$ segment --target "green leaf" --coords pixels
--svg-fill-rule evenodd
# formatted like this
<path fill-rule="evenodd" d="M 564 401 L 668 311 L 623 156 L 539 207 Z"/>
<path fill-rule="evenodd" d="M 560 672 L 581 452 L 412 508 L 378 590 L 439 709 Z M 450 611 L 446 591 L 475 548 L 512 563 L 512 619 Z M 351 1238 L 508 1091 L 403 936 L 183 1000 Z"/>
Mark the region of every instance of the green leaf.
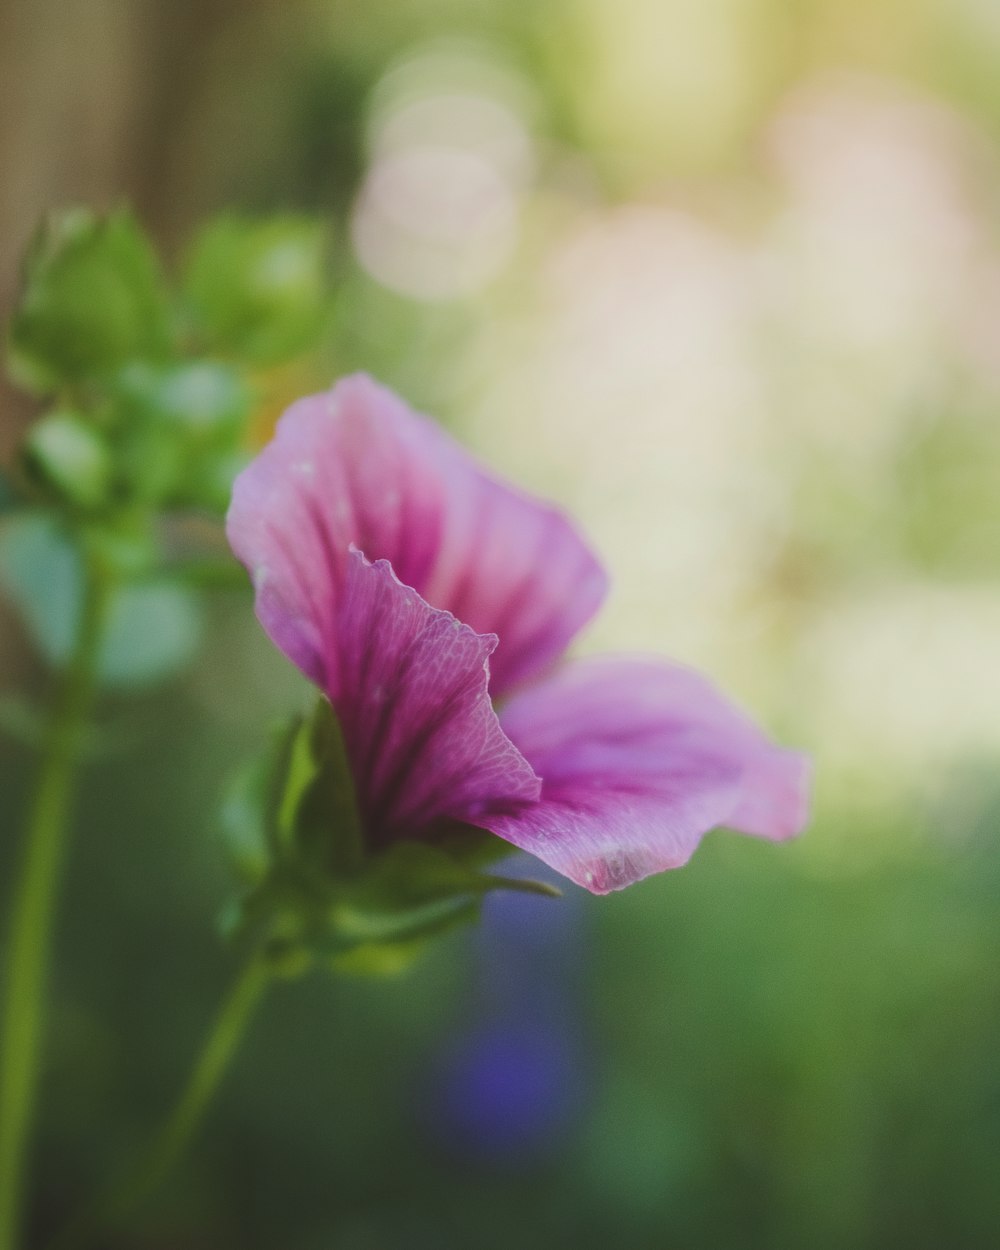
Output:
<path fill-rule="evenodd" d="M 72 651 L 81 608 L 84 572 L 80 553 L 66 529 L 51 515 L 32 511 L 7 520 L 0 531 L 0 581 L 43 655 L 56 667 L 64 663 Z M 168 581 L 152 579 L 120 586 L 113 594 L 99 662 L 99 677 L 107 686 L 134 687 L 155 683 L 173 675 L 190 660 L 200 637 L 201 616 L 196 597 L 188 589 Z"/>
<path fill-rule="evenodd" d="M 563 897 L 561 889 L 550 883 L 529 878 L 515 878 L 492 875 L 483 875 L 480 879 L 482 890 L 504 890 L 517 893 L 524 893 L 552 899 L 557 899 Z"/>
<path fill-rule="evenodd" d="M 263 220 L 225 216 L 210 224 L 196 239 L 186 267 L 183 288 L 193 328 L 210 349 L 237 356 L 255 364 L 271 364 L 294 357 L 312 345 L 324 328 L 329 311 L 325 272 L 327 240 L 325 227 L 311 219 L 292 216 Z"/>
<path fill-rule="evenodd" d="M 45 416 L 30 428 L 22 449 L 22 457 L 26 472 L 60 498 L 85 507 L 96 507 L 107 500 L 111 483 L 111 463 L 106 444 L 98 431 L 79 414 L 58 410 Z"/>
<path fill-rule="evenodd" d="M 8 363 L 12 377 L 26 389 L 39 394 L 51 393 L 63 387 L 101 378 L 131 359 L 160 359 L 170 348 L 170 311 L 155 255 L 140 227 L 126 210 L 101 218 L 81 208 L 50 218 L 38 232 L 26 258 L 23 291 L 10 325 Z"/>

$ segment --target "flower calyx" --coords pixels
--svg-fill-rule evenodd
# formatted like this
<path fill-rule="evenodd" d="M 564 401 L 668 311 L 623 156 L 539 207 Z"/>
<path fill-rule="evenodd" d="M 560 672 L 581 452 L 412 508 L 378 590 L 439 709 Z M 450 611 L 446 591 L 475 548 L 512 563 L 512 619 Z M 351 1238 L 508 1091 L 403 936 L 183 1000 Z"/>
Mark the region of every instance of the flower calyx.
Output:
<path fill-rule="evenodd" d="M 379 848 L 368 844 L 355 796 L 350 767 L 336 714 L 328 700 L 320 697 L 311 713 L 277 732 L 269 752 L 238 774 L 223 803 L 222 826 L 230 862 L 242 885 L 242 895 L 225 909 L 222 922 L 226 935 L 237 941 L 262 941 L 276 972 L 295 976 L 317 961 L 338 970 L 373 975 L 402 971 L 437 936 L 478 918 L 483 896 L 500 888 L 558 897 L 559 891 L 545 883 L 493 875 L 485 870 L 491 859 L 509 852 L 507 844 L 487 832 L 463 824 L 438 831 L 432 840 L 404 839 Z"/>

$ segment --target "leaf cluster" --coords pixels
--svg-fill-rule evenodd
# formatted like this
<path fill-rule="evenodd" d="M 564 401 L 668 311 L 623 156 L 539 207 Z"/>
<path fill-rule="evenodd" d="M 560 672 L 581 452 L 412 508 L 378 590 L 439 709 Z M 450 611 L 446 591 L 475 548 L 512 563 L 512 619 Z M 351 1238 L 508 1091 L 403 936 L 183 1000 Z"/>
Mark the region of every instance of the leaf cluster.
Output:
<path fill-rule="evenodd" d="M 150 240 L 127 209 L 104 215 L 75 209 L 52 216 L 40 227 L 24 259 L 21 294 L 6 332 L 6 362 L 13 381 L 35 398 L 41 410 L 19 447 L 15 474 L 0 483 L 0 581 L 46 660 L 61 665 L 71 645 L 86 577 L 105 576 L 114 587 L 114 601 L 100 669 L 103 679 L 123 685 L 156 680 L 176 670 L 191 654 L 198 636 L 199 607 L 195 586 L 244 583 L 217 538 L 208 558 L 178 559 L 163 519 L 180 513 L 220 519 L 228 503 L 233 478 L 252 452 L 251 433 L 265 371 L 304 354 L 322 340 L 331 312 L 326 231 L 317 221 L 295 215 L 261 220 L 227 216 L 211 221 L 195 238 L 170 281 Z"/>
<path fill-rule="evenodd" d="M 212 221 L 193 241 L 174 284 L 167 281 L 153 246 L 132 215 L 124 209 L 103 217 L 80 208 L 51 218 L 40 228 L 25 258 L 21 296 L 7 331 L 7 364 L 14 381 L 45 404 L 47 410 L 29 432 L 21 454 L 26 476 L 49 500 L 90 512 L 130 506 L 224 509 L 233 473 L 244 453 L 259 371 L 300 356 L 319 340 L 330 318 L 326 235 L 319 222 L 294 216 L 254 220 L 228 216 Z"/>

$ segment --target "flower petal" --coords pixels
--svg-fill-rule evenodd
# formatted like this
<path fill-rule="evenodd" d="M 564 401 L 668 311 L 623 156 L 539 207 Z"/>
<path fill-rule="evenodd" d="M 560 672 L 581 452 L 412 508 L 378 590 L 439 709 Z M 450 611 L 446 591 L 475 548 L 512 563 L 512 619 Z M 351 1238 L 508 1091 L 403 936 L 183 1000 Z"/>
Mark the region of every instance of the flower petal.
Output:
<path fill-rule="evenodd" d="M 572 639 L 594 615 L 606 595 L 608 579 L 578 532 L 560 511 L 489 476 L 455 444 L 441 442 L 440 452 L 447 476 L 449 495 L 440 551 L 426 593 L 430 602 L 447 609 L 482 633 L 496 633 L 501 641 L 491 663 L 493 697 L 499 696 L 544 671 L 561 656 Z"/>
<path fill-rule="evenodd" d="M 562 513 L 495 480 L 431 421 L 412 412 L 399 398 L 361 374 L 342 380 L 329 393 L 302 400 L 285 413 L 270 444 L 237 480 L 227 523 L 230 544 L 254 576 L 258 614 L 271 639 L 309 676 L 321 685 L 332 678 L 331 636 L 351 544 L 372 560 L 389 559 L 397 576 L 435 606 L 452 612 L 480 633 L 497 633 L 501 640 L 491 666 L 494 695 L 549 666 L 596 610 L 605 592 L 604 574 L 581 538 Z"/>
<path fill-rule="evenodd" d="M 364 825 L 377 843 L 420 833 L 439 820 L 478 821 L 484 812 L 538 798 L 540 780 L 503 731 L 488 696 L 489 658 L 497 640 L 479 635 L 450 614 L 430 607 L 414 590 L 401 583 L 386 560 L 372 565 L 356 549 L 348 555 L 335 630 L 338 679 L 326 688 L 339 717 Z"/>
<path fill-rule="evenodd" d="M 502 727 L 544 780 L 540 802 L 478 822 L 596 894 L 622 888 L 649 874 L 685 864 L 706 832 L 719 824 L 778 841 L 800 832 L 807 815 L 808 761 L 799 754 L 779 748 L 701 676 L 681 667 L 651 660 L 607 659 L 570 663 L 543 682 L 514 698 L 502 712 Z"/>
<path fill-rule="evenodd" d="M 419 586 L 426 582 L 440 544 L 442 528 L 442 482 L 426 454 L 422 432 L 400 400 L 365 379 L 348 379 L 326 394 L 303 399 L 288 409 L 278 424 L 274 439 L 236 480 L 226 526 L 231 547 L 251 572 L 256 592 L 258 617 L 274 643 L 321 687 L 336 681 L 333 633 L 351 544 L 373 559 L 386 557 L 405 584 Z"/>

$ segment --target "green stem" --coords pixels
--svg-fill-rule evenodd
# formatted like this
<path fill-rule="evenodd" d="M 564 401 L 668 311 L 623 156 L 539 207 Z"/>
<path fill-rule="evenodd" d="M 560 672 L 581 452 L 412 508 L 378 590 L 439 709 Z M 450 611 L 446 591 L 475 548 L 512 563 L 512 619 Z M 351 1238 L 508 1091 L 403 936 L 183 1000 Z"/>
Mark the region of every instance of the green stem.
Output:
<path fill-rule="evenodd" d="M 7 977 L 3 1011 L 4 1035 L 0 1064 L 0 1250 L 14 1250 L 18 1247 L 23 1184 L 40 1067 L 43 999 L 51 941 L 52 919 L 82 733 L 91 702 L 109 591 L 108 579 L 102 569 L 90 567 L 87 576 L 74 653 L 62 676 L 47 726 L 38 776 L 27 818 L 23 867 L 13 900 Z"/>
<path fill-rule="evenodd" d="M 118 1185 L 70 1224 L 51 1244 L 51 1250 L 66 1250 L 87 1245 L 101 1228 L 114 1226 L 147 1199 L 167 1177 L 192 1139 L 227 1069 L 259 1000 L 272 975 L 272 968 L 260 954 L 247 964 L 221 1008 L 180 1098 L 148 1149 Z"/>

